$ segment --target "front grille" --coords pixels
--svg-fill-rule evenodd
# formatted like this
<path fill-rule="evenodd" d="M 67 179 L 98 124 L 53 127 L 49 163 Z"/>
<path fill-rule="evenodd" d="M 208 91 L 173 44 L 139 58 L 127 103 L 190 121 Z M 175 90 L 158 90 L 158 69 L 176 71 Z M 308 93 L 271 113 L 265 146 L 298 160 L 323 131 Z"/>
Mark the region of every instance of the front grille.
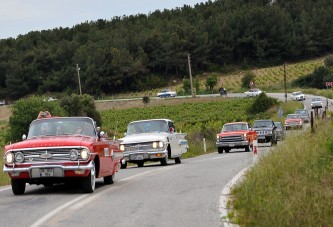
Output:
<path fill-rule="evenodd" d="M 134 152 L 138 152 L 152 150 L 153 148 L 153 143 L 151 142 L 147 143 L 143 143 L 133 144 L 126 144 L 125 147 L 125 151 L 130 152 L 128 151 Z"/>
<path fill-rule="evenodd" d="M 241 135 L 235 135 L 231 136 L 225 136 L 220 138 L 220 142 L 234 142 L 243 141 L 243 136 Z"/>
<path fill-rule="evenodd" d="M 70 152 L 72 149 L 76 149 L 80 152 L 83 148 L 76 148 L 72 147 L 74 148 L 56 148 L 38 149 L 22 150 L 13 152 L 15 155 L 18 151 L 19 152 L 23 153 L 24 157 L 24 162 L 22 163 L 32 163 L 48 162 L 53 163 L 71 161 L 70 158 Z M 78 160 L 82 161 L 81 157 L 79 156 Z"/>

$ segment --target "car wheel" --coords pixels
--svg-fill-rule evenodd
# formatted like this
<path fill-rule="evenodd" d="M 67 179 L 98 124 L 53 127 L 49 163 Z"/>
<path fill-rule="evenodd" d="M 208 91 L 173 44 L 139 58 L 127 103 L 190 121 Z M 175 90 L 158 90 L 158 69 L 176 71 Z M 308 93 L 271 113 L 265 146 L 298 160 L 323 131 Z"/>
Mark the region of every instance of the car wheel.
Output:
<path fill-rule="evenodd" d="M 181 157 L 177 157 L 176 159 L 175 157 L 175 162 L 176 164 L 180 164 L 181 162 Z"/>
<path fill-rule="evenodd" d="M 93 167 L 87 177 L 85 177 L 82 181 L 82 188 L 84 193 L 91 193 L 95 190 L 96 176 L 96 171 L 94 162 L 92 162 L 93 166 Z"/>
<path fill-rule="evenodd" d="M 167 166 L 168 162 L 167 164 L 168 158 L 169 157 L 166 157 L 162 159 L 161 158 L 160 162 L 162 166 Z"/>
<path fill-rule="evenodd" d="M 229 153 L 230 149 L 228 148 L 224 149 L 225 151 L 225 153 Z"/>
<path fill-rule="evenodd" d="M 223 153 L 223 148 L 222 147 L 218 147 L 218 153 L 221 154 Z"/>
<path fill-rule="evenodd" d="M 245 147 L 245 152 L 250 152 L 250 145 L 249 145 Z"/>
<path fill-rule="evenodd" d="M 123 163 L 125 164 L 121 164 L 121 169 L 126 169 L 127 167 L 127 162 Z"/>
<path fill-rule="evenodd" d="M 115 173 L 109 176 L 104 177 L 103 180 L 104 178 L 104 183 L 107 184 L 113 184 L 114 183 Z"/>
<path fill-rule="evenodd" d="M 26 182 L 24 180 L 18 179 L 11 179 L 12 190 L 15 195 L 20 195 L 24 194 L 26 185 Z"/>
<path fill-rule="evenodd" d="M 140 161 L 138 162 L 137 163 L 138 168 L 139 167 L 143 167 L 144 165 L 144 161 Z"/>

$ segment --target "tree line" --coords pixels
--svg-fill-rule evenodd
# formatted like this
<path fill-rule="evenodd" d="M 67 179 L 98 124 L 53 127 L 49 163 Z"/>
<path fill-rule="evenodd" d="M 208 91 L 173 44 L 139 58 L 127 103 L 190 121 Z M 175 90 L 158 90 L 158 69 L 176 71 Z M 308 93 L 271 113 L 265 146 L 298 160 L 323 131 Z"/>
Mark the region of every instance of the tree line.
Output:
<path fill-rule="evenodd" d="M 59 93 L 79 93 L 77 63 L 80 68 L 79 73 L 83 92 L 96 97 L 130 91 L 141 91 L 166 86 L 171 79 L 183 80 L 188 74 L 187 58 L 190 53 L 192 70 L 196 74 L 203 72 L 225 72 L 229 66 L 237 65 L 246 66 L 268 66 L 287 61 L 295 61 L 325 54 L 333 50 L 333 5 L 330 0 L 219 0 L 209 1 L 191 7 L 186 5 L 170 10 L 157 10 L 146 15 L 142 14 L 114 17 L 108 20 L 87 21 L 69 28 L 56 28 L 51 30 L 33 31 L 17 37 L 0 40 L 0 98 L 14 100 L 32 94 Z"/>

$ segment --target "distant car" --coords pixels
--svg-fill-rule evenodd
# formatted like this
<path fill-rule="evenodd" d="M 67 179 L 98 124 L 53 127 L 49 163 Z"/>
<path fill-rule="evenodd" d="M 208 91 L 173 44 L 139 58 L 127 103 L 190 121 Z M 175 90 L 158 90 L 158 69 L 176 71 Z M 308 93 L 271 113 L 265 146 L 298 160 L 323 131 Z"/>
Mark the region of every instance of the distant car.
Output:
<path fill-rule="evenodd" d="M 298 92 L 293 92 L 291 95 L 291 99 L 295 101 L 301 101 L 305 100 L 305 94 L 304 94 L 300 91 L 296 91 Z"/>
<path fill-rule="evenodd" d="M 303 127 L 304 121 L 302 120 L 301 115 L 297 114 L 288 114 L 286 119 L 285 120 L 285 128 L 286 130 L 294 128 L 297 129 L 302 129 Z"/>
<path fill-rule="evenodd" d="M 283 140 L 285 136 L 285 128 L 282 122 L 274 122 L 274 123 L 276 127 L 276 132 L 278 141 L 279 140 Z"/>
<path fill-rule="evenodd" d="M 250 90 L 243 93 L 248 97 L 254 97 L 260 95 L 262 92 L 260 89 L 256 88 L 252 89 L 250 89 Z"/>
<path fill-rule="evenodd" d="M 166 89 L 164 90 L 160 91 L 162 92 L 157 93 L 157 96 L 161 98 L 172 97 L 176 97 L 177 95 L 178 94 L 174 91 L 169 90 L 171 89 Z"/>
<path fill-rule="evenodd" d="M 309 123 L 310 121 L 310 115 L 308 110 L 306 109 L 297 109 L 295 112 L 295 114 L 299 114 L 300 115 L 304 122 Z"/>
<path fill-rule="evenodd" d="M 313 98 L 311 102 L 311 107 L 312 109 L 321 108 L 323 107 L 323 102 L 322 104 L 321 98 Z"/>
<path fill-rule="evenodd" d="M 277 140 L 276 127 L 273 121 L 268 119 L 268 120 L 255 120 L 252 126 L 252 130 L 256 131 L 258 136 L 258 143 L 266 143 L 270 142 L 271 144 L 272 145 L 277 144 Z"/>

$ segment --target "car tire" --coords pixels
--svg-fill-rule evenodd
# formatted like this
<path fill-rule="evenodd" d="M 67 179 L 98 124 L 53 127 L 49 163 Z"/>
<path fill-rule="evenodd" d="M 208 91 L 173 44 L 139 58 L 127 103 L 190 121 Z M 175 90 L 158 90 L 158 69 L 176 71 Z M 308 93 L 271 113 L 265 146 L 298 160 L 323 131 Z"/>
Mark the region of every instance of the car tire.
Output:
<path fill-rule="evenodd" d="M 230 149 L 228 148 L 224 149 L 225 151 L 225 153 L 229 153 Z"/>
<path fill-rule="evenodd" d="M 245 147 L 245 152 L 250 152 L 251 148 L 250 150 L 250 145 L 249 145 Z"/>
<path fill-rule="evenodd" d="M 124 163 L 126 164 L 121 164 L 121 169 L 126 169 L 127 167 L 127 162 Z"/>
<path fill-rule="evenodd" d="M 162 159 L 161 158 L 160 162 L 162 166 L 167 166 L 168 162 L 166 161 L 168 161 L 168 157 L 166 157 Z"/>
<path fill-rule="evenodd" d="M 143 167 L 144 165 L 144 161 L 140 161 L 138 162 L 137 163 L 138 168 L 139 167 Z"/>
<path fill-rule="evenodd" d="M 24 180 L 18 179 L 11 179 L 12 191 L 14 194 L 15 195 L 20 195 L 24 194 L 26 185 L 26 182 Z"/>
<path fill-rule="evenodd" d="M 218 152 L 219 154 L 223 154 L 223 148 L 222 147 L 218 147 Z"/>
<path fill-rule="evenodd" d="M 94 162 L 92 162 L 93 166 L 93 167 L 87 177 L 83 178 L 82 181 L 82 188 L 84 193 L 91 193 L 95 190 L 96 176 L 96 171 Z"/>
<path fill-rule="evenodd" d="M 104 177 L 103 180 L 104 180 L 104 184 L 113 184 L 114 183 L 115 173 L 109 176 Z"/>
<path fill-rule="evenodd" d="M 181 157 L 177 157 L 176 159 L 175 157 L 175 162 L 176 164 L 180 164 L 181 162 Z"/>

